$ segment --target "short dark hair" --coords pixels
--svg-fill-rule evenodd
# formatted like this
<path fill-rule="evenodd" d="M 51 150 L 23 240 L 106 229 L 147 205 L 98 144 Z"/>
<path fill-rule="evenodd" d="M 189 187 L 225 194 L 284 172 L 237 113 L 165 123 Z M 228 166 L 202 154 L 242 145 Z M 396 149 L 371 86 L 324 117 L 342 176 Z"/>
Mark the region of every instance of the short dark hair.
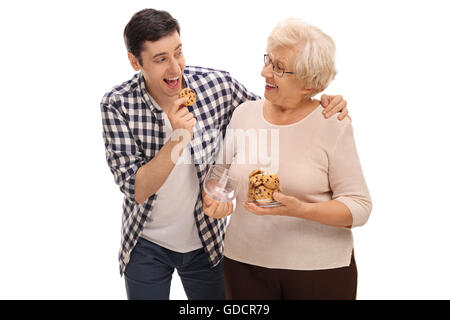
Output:
<path fill-rule="evenodd" d="M 138 59 L 140 64 L 142 65 L 141 51 L 145 41 L 156 41 L 176 31 L 180 34 L 180 28 L 177 20 L 172 17 L 168 12 L 151 9 L 144 9 L 134 14 L 124 29 L 124 39 L 127 50 L 131 53 Z"/>

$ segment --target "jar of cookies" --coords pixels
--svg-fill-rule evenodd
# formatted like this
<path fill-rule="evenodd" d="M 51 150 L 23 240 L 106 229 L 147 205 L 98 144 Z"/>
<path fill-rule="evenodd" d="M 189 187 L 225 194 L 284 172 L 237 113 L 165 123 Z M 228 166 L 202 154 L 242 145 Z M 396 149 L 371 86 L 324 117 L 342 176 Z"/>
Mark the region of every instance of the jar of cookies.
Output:
<path fill-rule="evenodd" d="M 261 169 L 257 169 L 252 171 L 249 175 L 248 188 L 248 202 L 251 202 L 261 207 L 272 207 L 279 206 L 282 204 L 274 200 L 273 195 L 274 192 L 280 192 L 280 180 L 277 174 L 273 172 L 266 170 Z"/>

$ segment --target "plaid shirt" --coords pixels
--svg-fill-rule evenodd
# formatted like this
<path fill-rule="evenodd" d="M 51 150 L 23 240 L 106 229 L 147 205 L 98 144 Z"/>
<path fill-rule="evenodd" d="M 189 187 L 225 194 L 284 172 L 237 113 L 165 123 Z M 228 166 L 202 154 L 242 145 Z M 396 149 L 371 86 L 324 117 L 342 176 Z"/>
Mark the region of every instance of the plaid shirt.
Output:
<path fill-rule="evenodd" d="M 101 107 L 104 138 L 107 162 L 120 189 L 124 194 L 123 206 L 121 246 L 119 254 L 120 274 L 123 275 L 132 251 L 157 198 L 157 192 L 140 205 L 134 201 L 134 186 L 136 173 L 140 167 L 150 161 L 164 145 L 164 137 L 162 111 L 154 107 L 147 92 L 142 74 L 138 73 L 130 80 L 115 87 L 102 98 Z M 192 159 L 195 165 L 200 187 L 210 165 L 214 162 L 215 154 L 219 147 L 220 134 L 224 135 L 227 126 L 236 107 L 247 100 L 255 100 L 260 98 L 249 92 L 238 82 L 229 76 L 229 72 L 197 67 L 185 67 L 184 78 L 187 87 L 193 89 L 197 95 L 197 103 L 188 109 L 194 115 L 197 121 L 190 147 Z M 204 214 L 202 208 L 202 197 L 199 193 L 194 212 L 199 235 L 212 266 L 218 265 L 223 255 L 223 242 L 226 220 L 211 218 Z"/>

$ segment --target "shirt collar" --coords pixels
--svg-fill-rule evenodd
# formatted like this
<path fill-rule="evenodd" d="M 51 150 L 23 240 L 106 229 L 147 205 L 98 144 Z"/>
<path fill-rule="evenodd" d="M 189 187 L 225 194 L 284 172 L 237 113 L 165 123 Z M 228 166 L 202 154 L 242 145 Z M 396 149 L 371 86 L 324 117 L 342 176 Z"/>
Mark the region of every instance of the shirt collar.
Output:
<path fill-rule="evenodd" d="M 156 114 L 159 113 L 164 112 L 159 108 L 155 107 L 153 100 L 147 90 L 145 86 L 145 80 L 141 72 L 140 72 L 138 76 L 138 82 L 141 93 L 141 96 L 144 102 L 152 112 Z"/>

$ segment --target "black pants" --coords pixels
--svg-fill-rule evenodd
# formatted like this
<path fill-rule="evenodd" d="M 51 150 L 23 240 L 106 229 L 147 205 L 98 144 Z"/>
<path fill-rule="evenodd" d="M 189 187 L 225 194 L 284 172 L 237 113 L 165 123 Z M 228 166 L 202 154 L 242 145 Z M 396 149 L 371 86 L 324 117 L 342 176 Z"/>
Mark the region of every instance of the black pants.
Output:
<path fill-rule="evenodd" d="M 282 299 L 293 300 L 355 300 L 357 291 L 357 269 L 353 253 L 351 263 L 348 267 L 320 270 L 297 270 L 273 269 L 256 266 L 240 262 L 224 257 L 224 269 L 226 296 L 228 300 L 253 299 L 265 299 L 278 300 Z"/>
<path fill-rule="evenodd" d="M 152 242 L 139 238 L 137 243 L 131 254 L 130 260 L 125 271 L 125 281 L 128 300 L 168 300 L 170 295 L 170 291 L 172 275 L 175 269 L 180 277 L 188 299 L 201 300 L 214 300 L 218 299 L 223 300 L 225 296 L 223 270 L 222 263 L 211 269 L 208 257 L 203 248 L 185 253 L 178 253 L 162 247 Z"/>

